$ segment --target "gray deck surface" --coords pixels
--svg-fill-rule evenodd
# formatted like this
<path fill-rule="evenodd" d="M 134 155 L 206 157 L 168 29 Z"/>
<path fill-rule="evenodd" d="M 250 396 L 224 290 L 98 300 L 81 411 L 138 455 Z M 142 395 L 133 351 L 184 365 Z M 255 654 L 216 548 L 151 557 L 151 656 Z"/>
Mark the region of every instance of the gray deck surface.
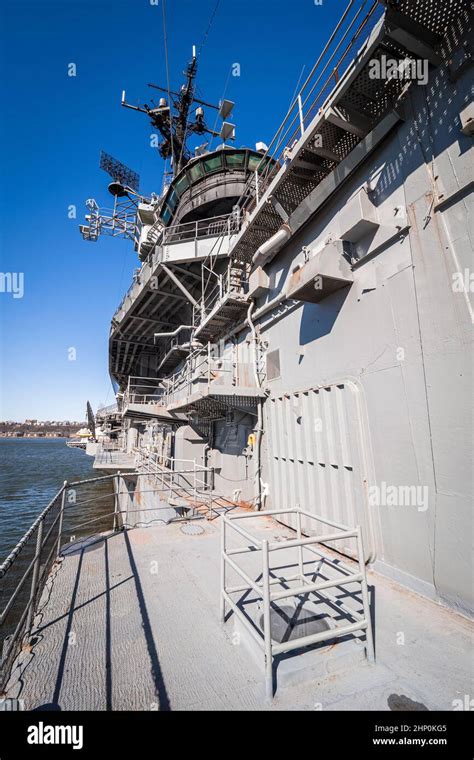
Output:
<path fill-rule="evenodd" d="M 223 626 L 219 621 L 219 562 L 220 520 L 210 523 L 199 521 L 205 531 L 200 535 L 184 535 L 178 523 L 164 527 L 139 528 L 91 539 L 68 547 L 51 574 L 36 616 L 32 647 L 19 655 L 11 677 L 7 696 L 23 698 L 25 709 L 42 708 L 69 710 L 154 710 L 285 709 L 326 710 L 397 709 L 397 705 L 418 704 L 414 709 L 453 709 L 453 701 L 472 693 L 470 622 L 374 573 L 369 573 L 376 627 L 377 665 L 371 666 L 364 661 L 309 682 L 279 687 L 271 705 L 264 701 L 263 674 L 245 646 L 235 640 L 232 615 Z M 295 533 L 268 518 L 246 521 L 246 528 L 273 541 Z M 316 652 L 318 657 L 331 657 L 339 644 Z"/>
<path fill-rule="evenodd" d="M 105 471 L 126 470 L 135 470 L 135 455 L 118 450 L 116 451 L 100 451 L 96 454 L 92 469 L 97 469 Z"/>

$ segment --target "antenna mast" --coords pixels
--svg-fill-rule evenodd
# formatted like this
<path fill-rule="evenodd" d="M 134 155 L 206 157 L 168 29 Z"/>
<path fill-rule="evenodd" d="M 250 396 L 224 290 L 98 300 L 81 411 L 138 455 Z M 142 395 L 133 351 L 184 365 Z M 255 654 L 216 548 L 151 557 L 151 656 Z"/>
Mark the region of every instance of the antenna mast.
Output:
<path fill-rule="evenodd" d="M 172 103 L 168 103 L 165 97 L 160 98 L 158 106 L 145 104 L 141 106 L 135 106 L 126 102 L 124 90 L 122 94 L 122 106 L 144 113 L 148 116 L 153 127 L 159 131 L 162 137 L 159 147 L 160 154 L 164 159 L 171 158 L 175 177 L 191 159 L 191 152 L 187 145 L 187 140 L 191 134 L 203 134 L 207 133 L 213 136 L 217 136 L 221 134 L 209 128 L 205 122 L 203 107 L 211 108 L 219 111 L 219 106 L 203 101 L 195 97 L 195 82 L 198 64 L 195 47 L 193 47 L 193 55 L 184 72 L 185 80 L 178 93 L 160 85 L 149 83 L 149 87 L 170 95 Z M 189 116 L 192 105 L 197 103 L 194 120 L 190 121 Z"/>

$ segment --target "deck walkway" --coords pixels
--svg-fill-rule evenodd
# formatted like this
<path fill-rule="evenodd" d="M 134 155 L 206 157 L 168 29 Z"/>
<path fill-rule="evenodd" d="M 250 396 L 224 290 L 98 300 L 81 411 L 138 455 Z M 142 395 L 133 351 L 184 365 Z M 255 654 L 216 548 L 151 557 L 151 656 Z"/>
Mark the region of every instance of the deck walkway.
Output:
<path fill-rule="evenodd" d="M 371 667 L 364 660 L 347 669 L 340 669 L 316 680 L 278 688 L 273 704 L 264 704 L 263 675 L 256 661 L 234 635 L 232 615 L 223 626 L 218 620 L 220 519 L 213 522 L 198 521 L 203 531 L 196 536 L 182 533 L 182 522 L 163 527 L 153 526 L 99 536 L 67 547 L 52 572 L 36 615 L 32 646 L 22 652 L 14 666 L 7 696 L 23 698 L 25 709 L 106 710 L 297 709 L 360 709 L 453 709 L 453 701 L 472 693 L 470 624 L 464 618 L 399 586 L 372 572 L 368 575 L 375 618 L 377 664 Z M 258 536 L 277 541 L 295 534 L 270 518 L 260 518 L 251 529 Z M 332 656 L 325 647 L 316 654 L 322 657 Z M 338 644 L 328 648 L 338 652 Z"/>
<path fill-rule="evenodd" d="M 105 450 L 99 450 L 96 455 L 93 465 L 93 469 L 97 469 L 108 472 L 115 471 L 135 471 L 135 455 L 130 453 L 125 452 L 118 450 L 113 450 L 109 451 Z"/>

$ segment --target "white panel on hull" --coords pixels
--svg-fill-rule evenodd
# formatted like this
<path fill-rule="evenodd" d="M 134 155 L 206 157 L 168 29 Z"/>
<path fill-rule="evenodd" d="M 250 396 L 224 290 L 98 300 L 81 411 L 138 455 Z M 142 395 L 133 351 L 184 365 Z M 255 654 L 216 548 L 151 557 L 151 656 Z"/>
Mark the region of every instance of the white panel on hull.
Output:
<path fill-rule="evenodd" d="M 349 526 L 361 525 L 363 529 L 366 562 L 373 559 L 375 551 L 368 498 L 368 475 L 366 468 L 370 443 L 362 417 L 361 388 L 350 381 L 267 398 L 266 404 L 270 473 L 269 501 L 273 509 L 293 508 L 298 505 L 305 510 Z M 350 539 L 331 545 L 337 550 L 351 557 L 356 557 L 355 542 Z M 302 521 L 302 531 L 308 535 L 324 531 L 324 526 L 319 526 L 308 518 Z M 291 528 L 296 528 L 294 516 L 289 515 L 281 520 Z"/>

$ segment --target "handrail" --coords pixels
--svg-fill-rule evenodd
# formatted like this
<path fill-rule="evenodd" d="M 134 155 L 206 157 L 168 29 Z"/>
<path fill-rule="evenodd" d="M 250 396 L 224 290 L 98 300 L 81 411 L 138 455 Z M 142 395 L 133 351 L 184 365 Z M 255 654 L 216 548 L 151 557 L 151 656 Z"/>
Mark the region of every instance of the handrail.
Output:
<path fill-rule="evenodd" d="M 239 207 L 248 213 L 256 206 L 256 196 L 261 197 L 273 180 L 275 175 L 271 169 L 274 164 L 269 159 L 284 165 L 286 158 L 286 153 L 301 135 L 309 123 L 319 110 L 325 107 L 333 91 L 337 90 L 340 81 L 339 74 L 341 67 L 345 66 L 357 53 L 357 49 L 361 42 L 361 35 L 368 32 L 372 21 L 374 25 L 383 13 L 383 8 L 378 0 L 374 0 L 357 27 L 356 25 L 369 0 L 359 0 L 358 10 L 354 0 L 350 0 L 347 7 L 305 82 L 293 100 L 284 119 L 276 132 L 257 169 L 258 187 L 251 193 L 253 177 L 249 179 L 239 200 Z M 314 94 L 323 77 L 329 71 L 328 76 L 315 94 Z M 351 34 L 348 43 L 335 60 L 342 46 Z M 351 16 L 351 12 L 355 7 L 357 12 Z"/>
<path fill-rule="evenodd" d="M 36 518 L 0 566 L 0 694 L 6 685 L 13 662 L 19 651 L 22 643 L 29 638 L 33 627 L 34 616 L 49 574 L 60 553 L 65 534 L 65 517 L 81 506 L 109 498 L 114 500 L 114 510 L 82 521 L 78 524 L 66 525 L 68 532 L 93 525 L 105 518 L 110 519 L 110 529 L 117 530 L 128 527 L 123 516 L 136 510 L 120 510 L 119 495 L 128 491 L 120 491 L 120 473 L 73 481 L 66 481 Z M 208 485 L 202 476 L 202 471 L 212 471 L 193 462 L 194 481 L 193 486 L 197 503 L 207 488 L 208 509 L 212 510 L 212 480 Z M 115 483 L 114 492 L 77 500 L 77 493 L 81 488 L 106 482 Z M 11 569 L 20 561 L 19 580 L 12 580 Z M 74 504 L 67 504 L 68 493 L 75 492 Z M 153 507 L 152 512 L 166 507 Z M 193 519 L 202 515 L 197 515 L 185 519 Z M 30 589 L 25 594 L 28 583 Z M 151 488 L 153 492 L 160 490 Z M 86 489 L 86 497 L 90 496 Z M 77 537 L 71 536 L 70 541 Z"/>
<path fill-rule="evenodd" d="M 230 214 L 220 215 L 190 222 L 179 223 L 163 230 L 162 245 L 166 245 L 184 241 L 224 235 L 236 234 L 240 228 L 240 217 L 231 212 Z"/>
<path fill-rule="evenodd" d="M 194 460 L 176 458 L 165 455 L 161 456 L 155 452 L 148 451 L 141 449 L 134 449 L 136 469 L 150 475 L 154 475 L 157 480 L 161 480 L 162 488 L 168 490 L 170 498 L 174 493 L 177 497 L 185 495 L 192 498 L 195 506 L 203 499 L 207 504 L 209 516 L 213 513 L 214 489 L 214 468 L 201 465 Z M 190 465 L 189 469 L 176 469 L 176 463 Z M 191 474 L 191 478 L 184 477 Z M 200 478 L 197 473 L 202 474 Z"/>
<path fill-rule="evenodd" d="M 148 275 L 143 279 L 145 273 L 148 268 L 151 274 L 153 262 L 157 263 L 160 260 L 156 257 L 155 250 L 158 246 L 168 245 L 189 240 L 197 240 L 208 237 L 231 237 L 239 232 L 242 221 L 241 215 L 231 212 L 230 214 L 211 217 L 193 222 L 188 222 L 171 226 L 163 229 L 161 236 L 156 242 L 145 260 L 135 272 L 131 283 L 115 311 L 114 316 L 117 316 L 124 307 L 127 299 L 132 297 L 132 292 L 137 285 L 147 281 Z M 212 229 L 213 225 L 217 225 L 217 229 Z"/>
<path fill-rule="evenodd" d="M 48 575 L 54 562 L 60 551 L 64 530 L 64 518 L 66 507 L 66 494 L 73 488 L 75 492 L 79 487 L 109 480 L 117 476 L 109 475 L 80 481 L 65 482 L 34 521 L 0 566 L 0 631 L 2 640 L 0 648 L 1 655 L 0 676 L 0 692 L 4 686 L 12 662 L 25 635 L 29 637 L 32 627 L 34 614 Z M 10 571 L 18 563 L 20 563 L 20 578 L 12 586 Z M 29 590 L 26 594 L 26 584 L 29 583 Z"/>

